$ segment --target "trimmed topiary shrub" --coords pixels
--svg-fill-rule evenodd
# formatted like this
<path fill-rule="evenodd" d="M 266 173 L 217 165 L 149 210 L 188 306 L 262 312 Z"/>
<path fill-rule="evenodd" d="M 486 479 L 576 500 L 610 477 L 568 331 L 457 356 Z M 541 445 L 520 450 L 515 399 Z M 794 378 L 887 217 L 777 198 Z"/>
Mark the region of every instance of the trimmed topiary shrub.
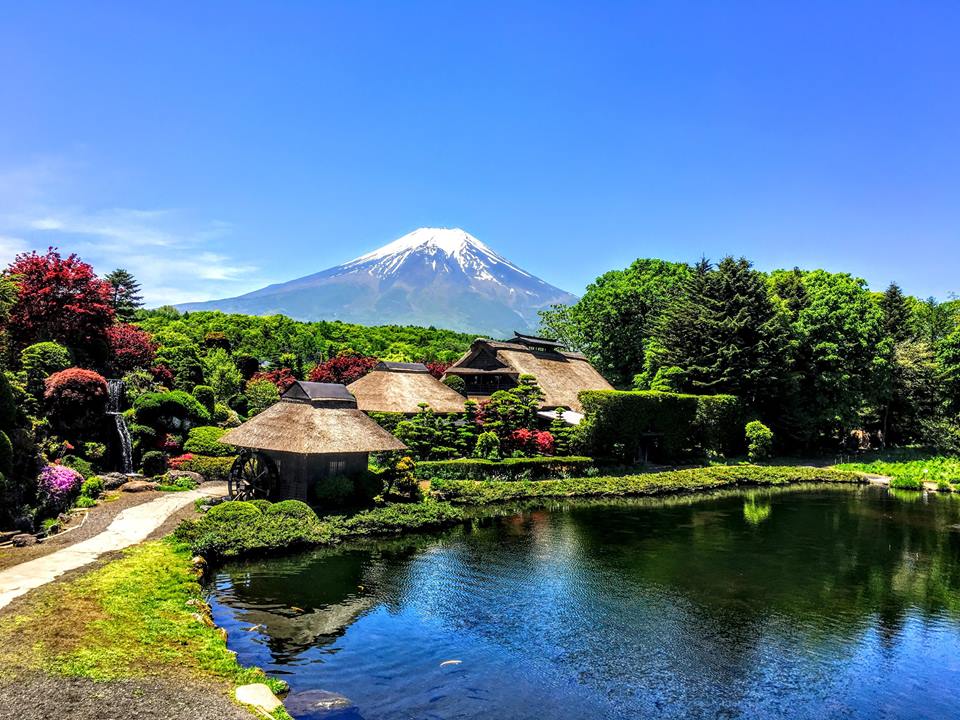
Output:
<path fill-rule="evenodd" d="M 213 417 L 216 403 L 214 391 L 212 387 L 204 385 L 198 385 L 193 388 L 192 395 L 207 411 L 210 416 Z"/>
<path fill-rule="evenodd" d="M 141 471 L 143 475 L 150 477 L 164 474 L 167 470 L 167 457 L 162 451 L 152 450 L 143 454 L 141 466 Z"/>
<path fill-rule="evenodd" d="M 239 501 L 226 501 L 211 508 L 207 513 L 205 517 L 215 521 L 228 523 L 239 522 L 256 518 L 262 515 L 261 509 L 254 504 L 249 502 Z"/>
<path fill-rule="evenodd" d="M 324 508 L 335 507 L 342 507 L 349 504 L 355 494 L 355 483 L 353 479 L 342 475 L 320 478 L 314 485 L 314 497 L 317 503 Z"/>
<path fill-rule="evenodd" d="M 263 499 L 256 499 L 248 502 L 262 511 L 260 512 L 265 512 L 272 504 L 269 500 Z"/>
<path fill-rule="evenodd" d="M 290 499 L 271 504 L 264 512 L 268 515 L 281 515 L 299 520 L 311 522 L 319 522 L 318 516 L 310 506 L 301 501 Z"/>
<path fill-rule="evenodd" d="M 748 457 L 751 462 L 756 462 L 768 458 L 772 455 L 774 435 L 772 431 L 765 425 L 761 422 L 755 420 L 748 423 L 745 427 L 745 432 L 748 448 Z"/>
<path fill-rule="evenodd" d="M 188 454 L 170 459 L 170 465 L 174 469 L 199 473 L 208 481 L 224 481 L 228 479 L 229 473 L 235 458 L 231 457 L 218 457 Z"/>
<path fill-rule="evenodd" d="M 498 460 L 500 457 L 500 440 L 496 433 L 492 432 L 483 432 L 477 438 L 476 444 L 473 453 L 473 457 L 489 460 Z"/>
<path fill-rule="evenodd" d="M 463 378 L 458 375 L 449 375 L 441 381 L 446 385 L 457 392 L 462 395 L 466 395 L 466 384 Z"/>
<path fill-rule="evenodd" d="M 219 457 L 236 455 L 237 451 L 234 447 L 220 442 L 220 438 L 226 433 L 225 429 L 214 426 L 200 426 L 191 429 L 183 448 L 187 453 Z"/>
<path fill-rule="evenodd" d="M 729 432 L 730 428 L 739 428 L 739 401 L 732 396 L 701 396 L 649 391 L 583 391 L 579 396 L 586 417 L 575 430 L 573 442 L 581 451 L 596 457 L 612 457 L 629 464 L 639 459 L 645 445 L 655 459 L 667 461 L 698 453 L 727 454 L 734 452 L 742 442 Z"/>
<path fill-rule="evenodd" d="M 158 393 L 145 393 L 136 399 L 133 407 L 136 423 L 172 431 L 184 430 L 196 425 L 208 424 L 211 418 L 205 407 L 198 402 L 192 395 L 180 390 Z"/>
<path fill-rule="evenodd" d="M 93 371 L 79 368 L 71 368 L 55 373 L 46 379 L 44 398 L 50 410 L 49 416 L 56 426 L 69 432 L 71 437 L 92 429 L 102 423 L 108 397 L 107 382 L 101 375 Z"/>
<path fill-rule="evenodd" d="M 45 389 L 44 384 L 46 378 L 71 366 L 72 362 L 68 348 L 54 342 L 41 342 L 26 347 L 21 353 L 21 366 L 26 377 L 27 390 L 38 399 L 43 395 Z"/>

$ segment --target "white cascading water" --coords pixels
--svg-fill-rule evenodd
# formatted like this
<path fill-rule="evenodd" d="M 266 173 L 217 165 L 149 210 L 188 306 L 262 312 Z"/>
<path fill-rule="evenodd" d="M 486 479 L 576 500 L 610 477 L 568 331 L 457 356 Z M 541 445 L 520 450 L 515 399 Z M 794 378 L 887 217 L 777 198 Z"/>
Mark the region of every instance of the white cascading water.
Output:
<path fill-rule="evenodd" d="M 123 389 L 123 380 L 108 380 L 109 404 L 107 414 L 113 416 L 121 443 L 122 453 L 122 472 L 126 474 L 133 474 L 132 448 L 132 441 L 126 421 L 121 411 L 121 400 Z"/>

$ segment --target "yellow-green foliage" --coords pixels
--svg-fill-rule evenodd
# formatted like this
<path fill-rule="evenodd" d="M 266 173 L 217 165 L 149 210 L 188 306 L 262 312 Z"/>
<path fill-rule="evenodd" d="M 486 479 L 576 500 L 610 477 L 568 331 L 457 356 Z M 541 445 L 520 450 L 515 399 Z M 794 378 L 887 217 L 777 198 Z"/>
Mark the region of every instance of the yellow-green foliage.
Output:
<path fill-rule="evenodd" d="M 923 482 L 935 482 L 945 489 L 945 484 L 952 485 L 960 483 L 960 458 L 940 456 L 923 457 L 919 458 L 908 456 L 901 459 L 895 456 L 862 463 L 846 463 L 835 466 L 841 469 L 891 477 L 891 486 L 906 489 L 921 489 Z"/>

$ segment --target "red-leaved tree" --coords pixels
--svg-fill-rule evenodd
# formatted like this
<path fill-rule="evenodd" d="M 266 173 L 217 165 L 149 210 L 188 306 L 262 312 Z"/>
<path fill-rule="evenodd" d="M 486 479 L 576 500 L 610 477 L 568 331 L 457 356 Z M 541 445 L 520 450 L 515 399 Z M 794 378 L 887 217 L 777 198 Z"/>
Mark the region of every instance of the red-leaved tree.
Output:
<path fill-rule="evenodd" d="M 255 373 L 251 378 L 250 382 L 261 380 L 266 380 L 271 382 L 276 385 L 281 394 L 287 390 L 296 380 L 291 369 L 287 368 L 281 368 L 270 371 L 263 371 Z"/>
<path fill-rule="evenodd" d="M 118 377 L 134 369 L 151 367 L 156 351 L 156 346 L 148 333 L 132 325 L 122 323 L 111 326 L 107 331 L 107 337 L 110 354 L 108 365 L 111 373 Z"/>
<path fill-rule="evenodd" d="M 54 248 L 42 255 L 35 252 L 18 254 L 5 273 L 13 277 L 18 287 L 17 299 L 10 312 L 9 324 L 11 338 L 15 347 L 19 349 L 40 341 L 56 341 L 70 348 L 76 357 L 95 362 L 102 362 L 107 351 L 106 334 L 114 319 L 114 310 L 111 304 L 112 286 L 95 275 L 91 266 L 72 254 L 64 259 Z"/>
<path fill-rule="evenodd" d="M 317 365 L 310 371 L 308 379 L 313 382 L 321 382 L 349 384 L 362 377 L 370 371 L 378 362 L 377 358 L 357 355 L 340 355 Z"/>
<path fill-rule="evenodd" d="M 101 375 L 93 371 L 79 368 L 71 368 L 52 374 L 45 382 L 44 398 L 50 409 L 49 417 L 62 431 L 70 433 L 71 437 L 76 437 L 96 427 L 103 420 L 108 396 L 107 382 Z"/>
<path fill-rule="evenodd" d="M 450 363 L 436 362 L 424 362 L 424 363 L 431 375 L 438 379 L 442 377 L 451 364 Z"/>

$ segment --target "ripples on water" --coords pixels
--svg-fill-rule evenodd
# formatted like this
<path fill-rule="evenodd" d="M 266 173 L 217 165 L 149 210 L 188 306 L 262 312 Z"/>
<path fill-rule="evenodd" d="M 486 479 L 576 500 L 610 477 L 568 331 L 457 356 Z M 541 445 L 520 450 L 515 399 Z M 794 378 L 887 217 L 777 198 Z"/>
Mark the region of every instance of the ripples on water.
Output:
<path fill-rule="evenodd" d="M 738 492 L 651 501 L 568 504 L 489 519 L 444 534 L 226 566 L 210 588 L 215 620 L 225 628 L 240 660 L 286 678 L 295 692 L 320 688 L 347 696 L 356 706 L 335 717 L 392 718 L 786 718 L 960 718 L 960 530 L 960 499 L 950 496 L 893 495 L 878 487 Z"/>

